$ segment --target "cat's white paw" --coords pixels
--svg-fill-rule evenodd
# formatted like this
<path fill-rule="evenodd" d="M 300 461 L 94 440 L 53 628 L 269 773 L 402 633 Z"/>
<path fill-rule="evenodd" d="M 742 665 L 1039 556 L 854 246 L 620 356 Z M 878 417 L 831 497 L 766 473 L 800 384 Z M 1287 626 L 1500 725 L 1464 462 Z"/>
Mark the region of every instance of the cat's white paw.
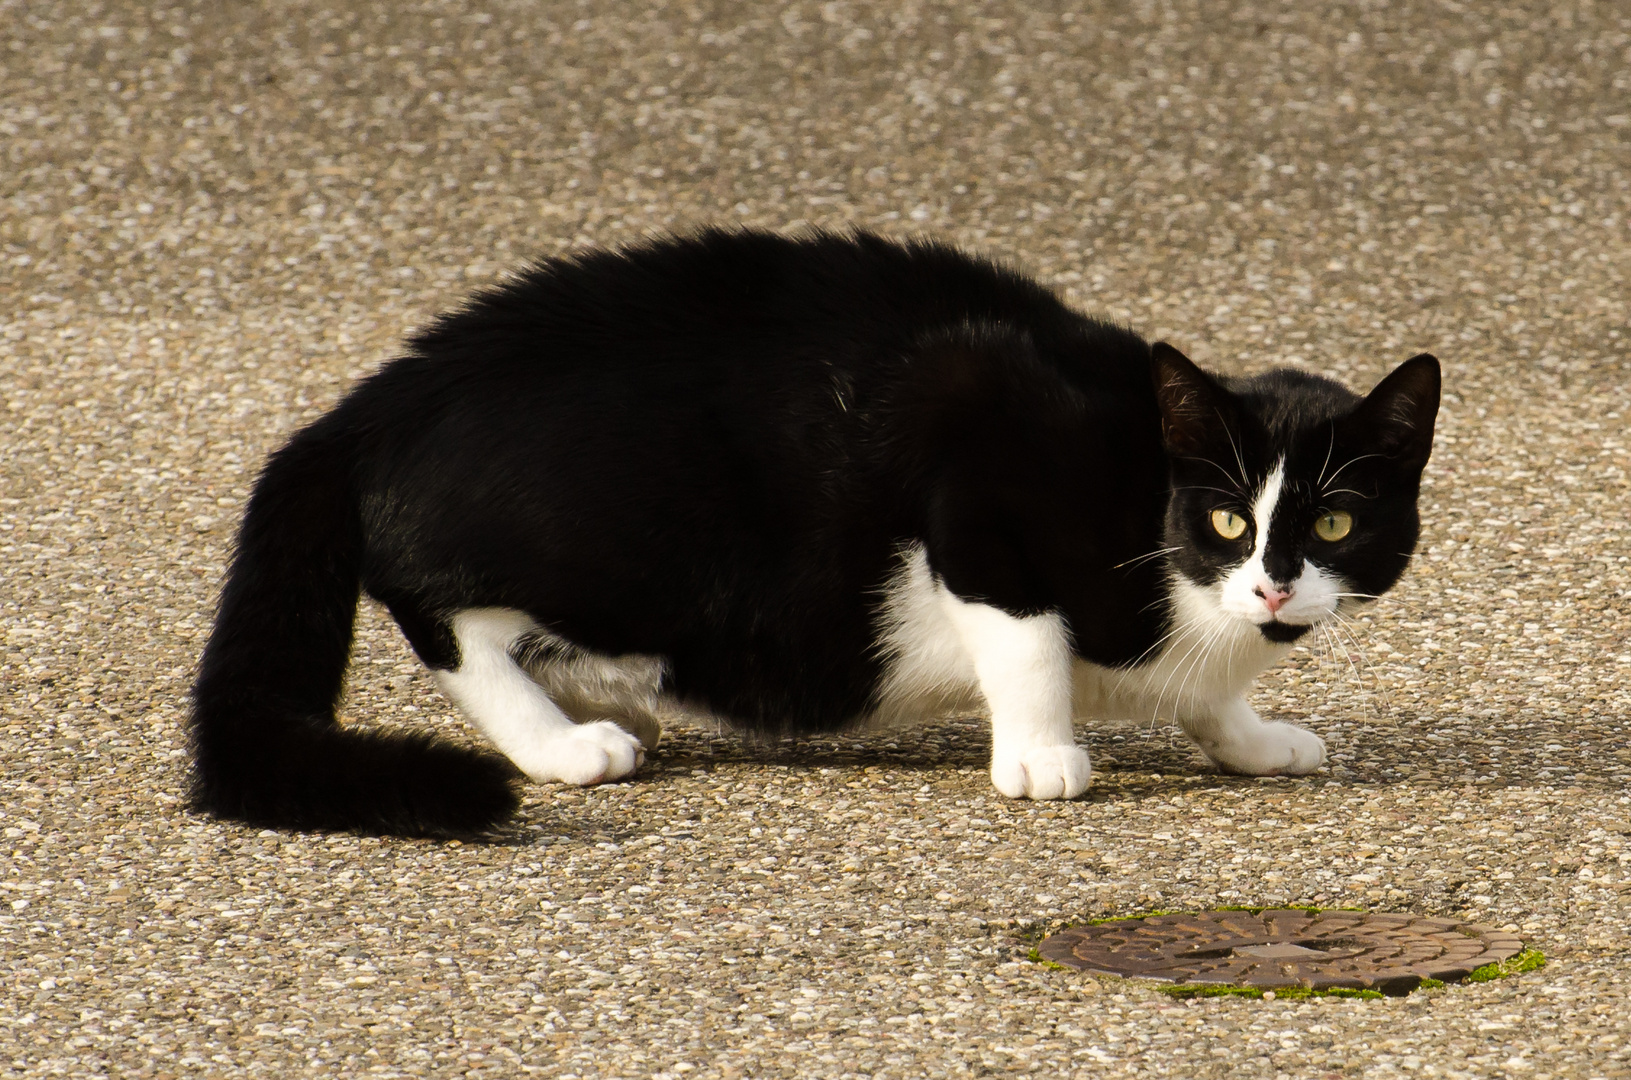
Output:
<path fill-rule="evenodd" d="M 515 762 L 529 777 L 538 782 L 562 782 L 586 787 L 631 775 L 643 762 L 646 753 L 640 740 L 610 721 L 599 721 L 575 726 L 573 730 L 557 734 L 541 742 L 524 759 Z"/>
<path fill-rule="evenodd" d="M 1326 756 L 1324 740 L 1312 732 L 1284 722 L 1265 722 L 1242 738 L 1213 746 L 1202 747 L 1208 755 L 1224 771 L 1253 776 L 1302 775 L 1315 771 L 1324 763 Z"/>
<path fill-rule="evenodd" d="M 1089 754 L 1076 745 L 1032 746 L 1017 753 L 994 753 L 991 770 L 993 785 L 1007 797 L 1046 800 L 1075 798 L 1087 790 L 1091 775 Z"/>

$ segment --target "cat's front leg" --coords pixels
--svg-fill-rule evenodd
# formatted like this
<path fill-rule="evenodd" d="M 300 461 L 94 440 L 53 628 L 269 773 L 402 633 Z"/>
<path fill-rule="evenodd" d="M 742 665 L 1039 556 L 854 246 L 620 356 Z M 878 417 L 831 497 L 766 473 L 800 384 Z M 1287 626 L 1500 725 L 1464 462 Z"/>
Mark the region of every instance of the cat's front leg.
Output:
<path fill-rule="evenodd" d="M 1288 723 L 1263 721 L 1243 697 L 1236 697 L 1210 708 L 1201 709 L 1182 719 L 1183 729 L 1221 769 L 1227 772 L 1254 776 L 1301 775 L 1313 772 L 1323 764 L 1326 756 L 1324 741 L 1313 733 Z"/>
<path fill-rule="evenodd" d="M 1072 655 L 1064 622 L 1058 615 L 1014 616 L 990 605 L 960 600 L 948 592 L 946 596 L 949 616 L 971 660 L 978 684 L 990 708 L 992 729 L 992 779 L 995 787 L 1008 797 L 1040 799 L 1075 798 L 1088 788 L 1091 773 L 1088 753 L 1075 744 L 1072 725 Z"/>

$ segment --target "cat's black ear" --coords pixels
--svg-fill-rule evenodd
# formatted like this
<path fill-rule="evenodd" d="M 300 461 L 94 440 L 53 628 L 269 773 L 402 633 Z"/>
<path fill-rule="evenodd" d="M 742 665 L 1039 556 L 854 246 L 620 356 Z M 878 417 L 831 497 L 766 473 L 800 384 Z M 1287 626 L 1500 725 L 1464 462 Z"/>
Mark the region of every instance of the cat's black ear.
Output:
<path fill-rule="evenodd" d="M 1384 378 L 1362 402 L 1348 420 L 1352 430 L 1369 441 L 1377 451 L 1408 469 L 1420 470 L 1427 462 L 1431 452 L 1436 416 L 1440 404 L 1441 384 L 1440 364 L 1433 355 L 1423 353 L 1406 361 Z"/>
<path fill-rule="evenodd" d="M 1151 364 L 1157 399 L 1161 413 L 1163 439 L 1168 452 L 1178 457 L 1199 456 L 1221 440 L 1235 411 L 1228 394 L 1214 379 L 1167 342 L 1158 342 L 1151 346 Z"/>

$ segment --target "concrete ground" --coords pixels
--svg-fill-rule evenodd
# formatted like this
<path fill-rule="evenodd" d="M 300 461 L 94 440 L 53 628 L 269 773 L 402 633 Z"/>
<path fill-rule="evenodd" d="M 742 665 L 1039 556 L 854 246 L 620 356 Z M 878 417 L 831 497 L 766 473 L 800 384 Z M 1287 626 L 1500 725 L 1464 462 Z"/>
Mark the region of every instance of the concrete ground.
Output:
<path fill-rule="evenodd" d="M 0 2 L 0 623 L 0 1073 L 9 1076 L 749 1076 L 1631 1076 L 1631 741 L 1631 400 L 1631 9 L 1612 0 L 1267 2 L 604 2 Z M 1449 375 L 1416 568 L 1351 634 L 1312 644 L 1263 681 L 1257 704 L 1326 736 L 1330 767 L 1297 781 L 1221 778 L 1168 726 L 1082 732 L 1100 770 L 1089 796 L 1065 805 L 1005 801 L 988 786 L 978 723 L 758 749 L 702 731 L 674 731 L 635 781 L 592 790 L 534 789 L 511 842 L 482 846 L 259 832 L 190 817 L 181 807 L 185 695 L 240 508 L 262 456 L 394 351 L 406 331 L 528 258 L 710 222 L 929 231 L 1027 267 L 1082 307 L 1174 341 L 1220 370 L 1298 363 L 1364 387 L 1414 351 L 1438 353 Z M 1551 958 L 1540 972 L 1382 1001 L 1175 1001 L 1139 985 L 1044 968 L 1026 959 L 1036 932 L 1113 912 L 1287 902 L 1463 916 L 1518 931 Z M 459 725 L 385 618 L 368 610 L 345 712 L 359 722 Z"/>

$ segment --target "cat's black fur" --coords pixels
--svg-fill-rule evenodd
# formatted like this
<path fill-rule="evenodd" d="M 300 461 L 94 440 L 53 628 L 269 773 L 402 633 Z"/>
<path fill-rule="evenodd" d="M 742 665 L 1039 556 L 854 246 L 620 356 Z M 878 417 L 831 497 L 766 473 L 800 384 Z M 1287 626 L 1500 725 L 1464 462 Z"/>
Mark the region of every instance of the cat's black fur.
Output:
<path fill-rule="evenodd" d="M 844 725 L 873 706 L 883 663 L 877 648 L 879 595 L 905 544 L 922 543 L 933 571 L 954 593 L 1016 613 L 1061 612 L 1081 657 L 1111 667 L 1135 663 L 1164 634 L 1167 563 L 1142 556 L 1176 543 L 1175 567 L 1202 582 L 1239 553 L 1198 529 L 1195 500 L 1219 506 L 1218 461 L 1257 476 L 1289 440 L 1329 440 L 1338 460 L 1375 452 L 1344 478 L 1357 500 L 1386 500 L 1388 522 L 1353 550 L 1356 577 L 1377 593 L 1396 580 L 1415 541 L 1420 438 L 1395 452 L 1381 445 L 1356 396 L 1328 381 L 1294 373 L 1214 381 L 1171 350 L 1075 312 L 1029 278 L 938 244 L 823 234 L 795 240 L 757 232 L 712 232 L 542 263 L 415 336 L 408 349 L 270 458 L 251 497 L 194 694 L 195 807 L 254 824 L 438 834 L 483 830 L 514 809 L 513 769 L 498 756 L 401 734 L 344 729 L 335 722 L 360 591 L 386 604 L 420 657 L 434 669 L 458 665 L 449 616 L 471 607 L 520 608 L 560 637 L 598 654 L 665 657 L 672 692 L 755 731 L 822 732 Z"/>

